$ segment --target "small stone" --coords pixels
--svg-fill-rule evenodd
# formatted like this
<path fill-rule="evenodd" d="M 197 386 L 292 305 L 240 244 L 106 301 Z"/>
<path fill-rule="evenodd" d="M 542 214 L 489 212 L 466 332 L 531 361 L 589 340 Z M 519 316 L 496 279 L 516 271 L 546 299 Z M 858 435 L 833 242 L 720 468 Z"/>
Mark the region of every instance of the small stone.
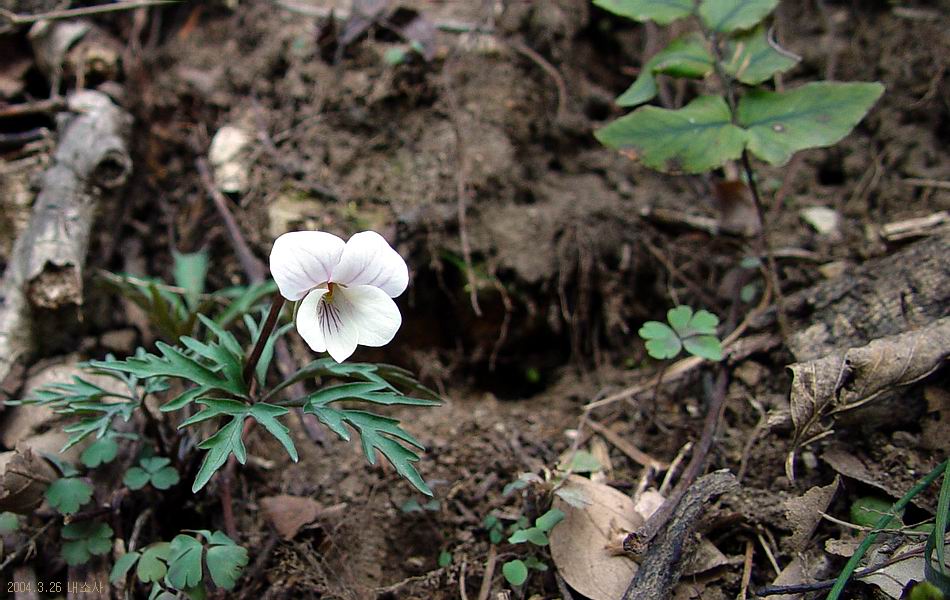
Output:
<path fill-rule="evenodd" d="M 219 129 L 212 141 L 209 151 L 209 160 L 214 168 L 215 180 L 218 187 L 223 193 L 242 193 L 246 190 L 248 182 L 246 152 L 250 139 L 247 133 L 241 128 L 231 125 L 227 125 Z"/>
<path fill-rule="evenodd" d="M 130 354 L 134 348 L 137 335 L 136 331 L 131 328 L 126 328 L 107 332 L 100 337 L 99 342 L 103 347 L 109 350 L 126 354 Z"/>
<path fill-rule="evenodd" d="M 799 212 L 800 217 L 816 231 L 819 235 L 828 236 L 837 235 L 840 223 L 840 217 L 838 213 L 832 209 L 820 206 L 815 206 L 803 209 Z"/>

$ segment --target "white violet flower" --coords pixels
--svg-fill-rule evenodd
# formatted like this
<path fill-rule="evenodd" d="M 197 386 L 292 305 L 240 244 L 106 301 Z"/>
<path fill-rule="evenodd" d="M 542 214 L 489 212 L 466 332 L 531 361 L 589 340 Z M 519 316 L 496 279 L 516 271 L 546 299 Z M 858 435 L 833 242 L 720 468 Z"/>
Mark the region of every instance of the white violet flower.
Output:
<path fill-rule="evenodd" d="M 379 233 L 371 231 L 357 233 L 346 242 L 332 234 L 316 231 L 299 231 L 282 234 L 274 243 L 270 257 L 270 269 L 282 296 L 291 301 L 302 300 L 297 308 L 296 325 L 298 332 L 315 352 L 328 352 L 335 361 L 341 362 L 351 356 L 358 344 L 376 347 L 383 346 L 392 340 L 401 324 L 401 315 L 393 299 L 401 294 L 408 286 L 408 268 L 404 260 Z"/>

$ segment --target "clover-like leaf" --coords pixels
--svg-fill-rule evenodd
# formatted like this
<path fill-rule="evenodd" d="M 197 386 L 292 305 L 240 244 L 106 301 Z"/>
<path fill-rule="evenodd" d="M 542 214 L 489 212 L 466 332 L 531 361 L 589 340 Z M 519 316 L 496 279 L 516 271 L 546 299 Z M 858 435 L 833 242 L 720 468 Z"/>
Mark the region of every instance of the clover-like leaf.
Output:
<path fill-rule="evenodd" d="M 163 457 L 141 458 L 138 466 L 130 468 L 126 473 L 123 480 L 127 487 L 133 490 L 138 490 L 150 483 L 157 489 L 164 490 L 176 485 L 180 479 L 178 472 L 174 467 L 170 466 L 170 459 Z"/>
<path fill-rule="evenodd" d="M 105 437 L 98 440 L 86 448 L 83 452 L 80 457 L 81 462 L 88 468 L 95 468 L 101 465 L 110 463 L 116 458 L 118 451 L 118 444 L 112 437 Z"/>
<path fill-rule="evenodd" d="M 527 580 L 528 574 L 528 569 L 524 562 L 517 559 L 503 563 L 502 572 L 506 580 L 513 586 L 521 586 Z"/>
<path fill-rule="evenodd" d="M 673 329 L 662 323 L 655 321 L 648 321 L 642 326 L 638 332 L 641 338 L 645 340 L 645 344 L 647 351 L 651 357 L 660 360 L 672 358 L 678 355 L 682 348 L 682 343 Z"/>
<path fill-rule="evenodd" d="M 741 29 L 747 29 L 757 24 L 771 12 L 778 5 L 778 0 L 703 0 L 699 8 L 699 14 L 705 25 L 716 32 L 727 33 Z"/>
<path fill-rule="evenodd" d="M 171 550 L 171 545 L 167 542 L 159 542 L 150 545 L 144 549 L 137 568 L 137 575 L 140 581 L 145 583 L 161 581 L 167 573 Z"/>
<path fill-rule="evenodd" d="M 73 477 L 68 477 L 55 480 L 46 491 L 45 496 L 48 502 L 62 514 L 67 515 L 76 513 L 81 506 L 92 500 L 93 487 L 81 479 Z"/>
<path fill-rule="evenodd" d="M 661 25 L 665 25 L 691 14 L 693 10 L 693 0 L 594 0 L 594 4 L 612 13 L 641 22 L 646 21 L 653 21 Z"/>
<path fill-rule="evenodd" d="M 733 124 L 729 108 L 724 99 L 716 96 L 700 96 L 679 110 L 672 110 L 649 106 L 642 107 L 612 122 L 595 132 L 595 136 L 602 144 L 615 149 L 653 169 L 665 172 L 701 173 L 720 166 L 728 160 L 735 160 L 740 156 L 745 145 L 747 132 Z"/>
<path fill-rule="evenodd" d="M 693 315 L 693 310 L 690 306 L 680 305 L 668 310 L 667 315 L 668 322 L 673 329 L 678 335 L 683 336 Z"/>
<path fill-rule="evenodd" d="M 114 532 L 109 525 L 96 521 L 85 520 L 72 523 L 64 526 L 62 530 L 63 543 L 61 548 L 62 556 L 70 566 L 86 563 L 93 555 L 102 555 L 108 553 L 112 548 L 111 539 Z"/>
<path fill-rule="evenodd" d="M 770 39 L 769 34 L 762 25 L 754 29 L 739 35 L 729 41 L 727 45 L 725 61 L 723 65 L 725 71 L 743 83 L 750 85 L 756 85 L 770 79 L 777 73 L 785 72 L 795 66 L 799 62 L 800 58 L 778 46 L 776 42 Z"/>
<path fill-rule="evenodd" d="M 237 545 L 223 533 L 215 532 L 210 540 L 211 544 L 207 551 L 206 558 L 208 569 L 212 579 L 217 586 L 228 590 L 232 590 L 248 561 L 248 553 L 246 549 Z"/>
<path fill-rule="evenodd" d="M 136 563 L 139 559 L 141 555 L 138 551 L 130 551 L 123 555 L 115 562 L 111 571 L 110 572 L 109 581 L 114 584 L 125 578 L 129 571 Z"/>
<path fill-rule="evenodd" d="M 710 335 L 697 335 L 686 338 L 682 340 L 683 346 L 690 354 L 713 361 L 720 361 L 723 357 L 723 350 L 721 342 L 717 337 Z"/>
<path fill-rule="evenodd" d="M 200 541 L 190 535 L 179 534 L 170 542 L 168 571 L 165 577 L 168 584 L 178 589 L 183 589 L 195 587 L 201 582 L 203 572 L 202 561 L 203 547 Z"/>
<path fill-rule="evenodd" d="M 748 136 L 748 148 L 751 153 L 773 165 L 785 165 L 794 153 L 804 149 L 830 146 L 844 138 L 864 117 L 885 90 L 880 83 L 813 82 L 785 92 L 774 92 L 763 90 L 752 90 L 740 99 L 737 109 L 738 123 L 745 128 Z"/>
<path fill-rule="evenodd" d="M 150 474 L 140 467 L 131 467 L 126 472 L 123 479 L 123 483 L 131 490 L 139 490 L 149 483 L 150 479 Z"/>

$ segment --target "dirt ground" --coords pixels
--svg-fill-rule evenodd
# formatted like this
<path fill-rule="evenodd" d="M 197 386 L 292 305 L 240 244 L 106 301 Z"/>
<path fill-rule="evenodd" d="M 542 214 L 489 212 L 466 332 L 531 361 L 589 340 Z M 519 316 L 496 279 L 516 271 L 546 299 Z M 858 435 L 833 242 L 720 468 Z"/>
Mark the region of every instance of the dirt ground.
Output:
<path fill-rule="evenodd" d="M 502 493 L 521 473 L 545 474 L 572 448 L 606 448 L 605 482 L 627 493 L 662 482 L 663 473 L 649 473 L 611 440 L 616 437 L 667 464 L 690 442 L 698 442 L 717 371 L 709 364 L 586 411 L 586 406 L 650 380 L 662 366 L 648 357 L 636 330 L 678 303 L 704 307 L 726 319 L 741 260 L 755 251 L 755 236 L 710 232 L 708 225 L 749 219 L 713 193 L 720 175 L 676 177 L 656 173 L 597 143 L 591 131 L 624 112 L 611 101 L 629 85 L 643 60 L 678 31 L 624 22 L 580 0 L 476 2 L 393 0 L 390 27 L 374 24 L 348 40 L 349 1 L 201 2 L 92 17 L 99 35 L 113 43 L 122 65 L 112 76 L 89 76 L 84 85 L 104 88 L 133 115 L 132 178 L 126 190 L 99 215 L 88 259 L 90 268 L 169 278 L 172 251 L 210 250 L 210 289 L 243 283 L 247 277 L 195 167 L 217 130 L 230 124 L 251 133 L 246 189 L 229 197 L 230 207 L 254 254 L 265 260 L 274 237 L 288 230 L 379 231 L 408 259 L 413 281 L 399 303 L 405 321 L 395 341 L 383 349 L 361 349 L 355 358 L 405 365 L 446 399 L 439 409 L 393 411 L 427 447 L 418 468 L 435 493 L 437 508 L 408 512 L 405 502 L 421 498 L 387 465 L 371 467 L 352 445 L 328 435 L 314 442 L 298 422 L 292 429 L 302 460 L 291 465 L 276 441 L 254 430 L 248 448 L 258 459 L 235 474 L 234 510 L 242 543 L 251 549 L 251 563 L 232 596 L 240 598 L 559 598 L 566 592 L 554 569 L 533 576 L 524 590 L 512 591 L 497 566 L 480 596 L 486 566 L 515 557 L 517 548 L 503 543 L 492 551 L 483 518 L 534 511 L 535 492 Z M 950 210 L 950 94 L 947 87 L 950 14 L 939 2 L 782 1 L 774 18 L 776 39 L 803 59 L 780 85 L 823 79 L 884 82 L 886 94 L 850 136 L 832 148 L 802 152 L 783 168 L 756 166 L 768 198 L 769 231 L 786 297 L 901 250 L 915 239 L 890 241 L 877 233 L 882 225 Z M 937 373 L 891 395 L 889 408 L 868 411 L 801 450 L 794 483 L 785 476 L 792 431 L 766 418 L 787 408 L 794 355 L 782 342 L 776 320 L 761 319 L 745 332 L 748 350 L 730 356 L 724 411 L 707 470 L 730 469 L 741 482 L 702 519 L 702 532 L 725 557 L 722 565 L 682 580 L 675 598 L 733 598 L 769 584 L 802 552 L 811 577 L 833 578 L 846 558 L 822 552 L 826 541 L 850 536 L 848 529 L 824 520 L 800 547 L 785 502 L 842 476 L 841 489 L 826 511 L 845 520 L 854 498 L 876 494 L 894 500 L 947 455 L 931 435 L 945 426 L 932 398 L 945 394 L 946 373 Z M 131 350 L 156 335 L 122 301 L 103 295 L 93 300 L 65 343 L 45 345 L 33 363 L 77 351 L 84 357 Z M 287 541 L 276 533 L 260 501 L 279 494 L 309 497 L 334 509 Z M 221 527 L 217 496 L 178 495 L 166 506 L 181 507 L 163 529 Z M 386 52 L 404 44 L 395 31 L 419 15 L 444 27 L 431 37 L 431 54 L 390 65 Z M 35 66 L 25 66 L 22 87 L 0 101 L 11 105 L 48 94 L 48 83 Z M 26 208 L 6 205 L 0 218 L 0 259 L 5 265 Z M 820 234 L 799 215 L 814 205 L 833 209 L 841 220 L 835 232 Z M 5 164 L 45 163 L 51 143 L 0 151 Z M 10 66 L 33 56 L 23 30 L 0 34 Z M 52 126 L 51 114 L 0 119 L 0 134 Z M 64 577 L 62 563 L 39 561 L 53 547 L 40 544 L 36 568 L 40 577 Z M 878 484 L 833 460 L 842 454 L 866 466 Z M 871 585 L 853 584 L 850 598 L 871 598 L 882 593 Z M 933 512 L 933 493 L 910 509 L 922 520 Z M 302 364 L 313 354 L 297 339 L 291 353 Z M 765 286 L 756 278 L 758 294 L 742 310 L 755 310 Z M 76 87 L 76 74 L 66 71 L 63 90 Z M 13 69 L 1 64 L 0 84 L 12 78 Z M 440 551 L 452 553 L 449 565 L 439 566 Z M 679 101 L 691 89 L 668 88 Z"/>

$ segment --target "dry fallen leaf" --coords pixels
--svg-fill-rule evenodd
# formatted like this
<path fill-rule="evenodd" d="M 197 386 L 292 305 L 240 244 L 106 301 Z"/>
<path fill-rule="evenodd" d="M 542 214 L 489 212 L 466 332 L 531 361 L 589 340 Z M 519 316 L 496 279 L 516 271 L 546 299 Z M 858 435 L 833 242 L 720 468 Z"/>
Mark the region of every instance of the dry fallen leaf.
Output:
<path fill-rule="evenodd" d="M 337 512 L 346 507 L 343 503 L 326 508 L 312 498 L 289 495 L 277 495 L 263 498 L 260 502 L 268 519 L 272 523 L 279 534 L 286 540 L 292 540 L 303 527 L 332 512 Z"/>
<path fill-rule="evenodd" d="M 945 317 L 922 329 L 877 339 L 866 345 L 831 354 L 814 360 L 789 365 L 793 376 L 790 400 L 791 417 L 795 427 L 794 450 L 828 430 L 822 421 L 829 416 L 864 405 L 889 390 L 919 381 L 942 366 L 950 353 L 950 317 Z M 793 479 L 792 464 L 790 460 L 787 464 L 788 476 Z"/>
<path fill-rule="evenodd" d="M 785 514 L 791 526 L 793 533 L 789 540 L 789 547 L 796 552 L 804 550 L 821 519 L 821 513 L 826 511 L 839 487 L 840 483 L 840 477 L 836 476 L 833 482 L 826 486 L 812 488 L 799 497 L 788 499 L 785 503 Z"/>
<path fill-rule="evenodd" d="M 28 448 L 21 448 L 14 451 L 0 453 L 0 511 L 7 511 L 22 514 L 29 514 L 43 502 L 44 494 L 49 485 L 50 481 L 56 478 L 56 474 L 50 465 L 38 457 Z"/>
<path fill-rule="evenodd" d="M 587 501 L 585 508 L 575 508 L 559 497 L 555 498 L 554 507 L 564 512 L 565 517 L 549 534 L 552 557 L 559 573 L 571 587 L 593 600 L 613 600 L 622 596 L 637 570 L 637 564 L 628 557 L 616 554 L 609 548 L 619 548 L 624 532 L 632 531 L 643 524 L 645 518 L 638 514 L 633 500 L 618 490 L 572 474 L 562 488 L 583 496 Z"/>

